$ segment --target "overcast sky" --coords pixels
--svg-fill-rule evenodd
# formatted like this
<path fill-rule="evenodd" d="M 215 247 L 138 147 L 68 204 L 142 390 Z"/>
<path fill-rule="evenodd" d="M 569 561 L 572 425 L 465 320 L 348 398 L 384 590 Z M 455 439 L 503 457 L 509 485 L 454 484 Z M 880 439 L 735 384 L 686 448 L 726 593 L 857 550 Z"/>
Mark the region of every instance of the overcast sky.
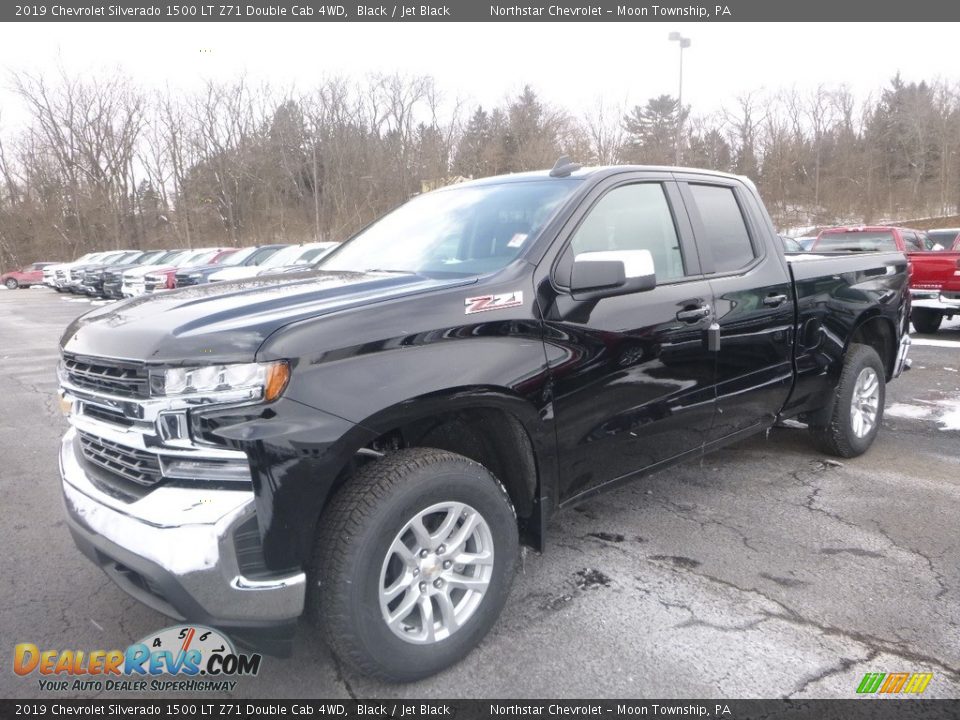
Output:
<path fill-rule="evenodd" d="M 146 88 L 195 89 L 207 78 L 228 79 L 242 73 L 277 84 L 308 88 L 323 75 L 402 71 L 434 75 L 447 95 L 490 106 L 530 82 L 546 99 L 580 114 L 601 94 L 613 102 L 641 103 L 660 93 L 677 93 L 678 45 L 667 41 L 668 32 L 676 29 L 693 40 L 684 60 L 684 104 L 692 104 L 694 115 L 712 111 L 747 90 L 795 85 L 802 89 L 847 82 L 860 98 L 880 87 L 898 70 L 909 80 L 960 77 L 955 24 L 870 24 L 498 23 L 357 23 L 353 24 L 291 23 L 117 23 L 55 23 L 6 25 L 0 45 L 0 68 L 54 73 L 58 62 L 73 72 L 100 73 L 119 67 Z M 23 112 L 4 71 L 0 100 L 0 129 L 13 130 L 23 119 Z"/>

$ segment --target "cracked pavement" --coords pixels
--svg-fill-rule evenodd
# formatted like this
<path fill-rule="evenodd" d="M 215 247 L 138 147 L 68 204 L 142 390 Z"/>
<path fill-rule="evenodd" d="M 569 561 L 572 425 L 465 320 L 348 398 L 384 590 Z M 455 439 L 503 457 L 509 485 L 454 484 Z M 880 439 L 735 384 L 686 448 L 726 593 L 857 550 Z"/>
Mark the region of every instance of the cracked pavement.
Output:
<path fill-rule="evenodd" d="M 460 665 L 424 682 L 400 687 L 374 683 L 340 666 L 304 622 L 291 659 L 265 658 L 260 675 L 239 682 L 236 697 L 331 697 L 387 698 L 450 697 L 851 697 L 865 672 L 933 672 L 924 698 L 960 697 L 960 430 L 945 430 L 929 418 L 888 417 L 874 447 L 862 458 L 837 462 L 816 452 L 801 429 L 782 428 L 622 488 L 559 514 L 551 524 L 547 554 L 525 553 L 508 606 L 488 639 Z M 75 550 L 63 521 L 55 454 L 64 425 L 55 398 L 56 343 L 67 322 L 91 305 L 39 289 L 0 292 L 0 394 L 4 399 L 0 425 L 0 482 L 5 498 L 0 534 L 6 552 L 0 554 L 0 650 L 8 656 L 0 675 L 2 697 L 42 696 L 35 679 L 14 676 L 10 661 L 14 643 L 31 641 L 45 648 L 116 649 L 173 623 L 126 596 Z M 936 338 L 958 342 L 949 347 L 913 346 L 914 369 L 888 387 L 887 404 L 960 389 L 960 322 L 948 323 Z"/>

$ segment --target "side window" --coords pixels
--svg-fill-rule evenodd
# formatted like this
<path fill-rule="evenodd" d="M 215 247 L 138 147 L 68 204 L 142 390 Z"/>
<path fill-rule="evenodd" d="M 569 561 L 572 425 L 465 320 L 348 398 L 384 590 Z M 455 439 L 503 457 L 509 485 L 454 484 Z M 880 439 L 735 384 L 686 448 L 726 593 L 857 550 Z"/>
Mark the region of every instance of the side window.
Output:
<path fill-rule="evenodd" d="M 705 237 L 697 239 L 701 242 L 701 252 L 707 251 L 712 252 L 715 272 L 720 273 L 738 270 L 750 264 L 756 257 L 741 210 L 732 188 L 720 186 L 690 184 L 689 188 L 697 207 L 702 223 Z"/>
<path fill-rule="evenodd" d="M 924 250 L 924 247 L 918 238 L 916 233 L 911 231 L 901 231 L 904 243 L 905 251 L 910 252 L 919 252 Z"/>
<path fill-rule="evenodd" d="M 679 240 L 663 186 L 659 183 L 638 183 L 618 187 L 610 191 L 598 201 L 576 231 L 571 241 L 574 255 L 587 252 L 626 250 L 649 250 L 653 258 L 657 281 L 662 282 L 683 277 L 685 273 Z"/>

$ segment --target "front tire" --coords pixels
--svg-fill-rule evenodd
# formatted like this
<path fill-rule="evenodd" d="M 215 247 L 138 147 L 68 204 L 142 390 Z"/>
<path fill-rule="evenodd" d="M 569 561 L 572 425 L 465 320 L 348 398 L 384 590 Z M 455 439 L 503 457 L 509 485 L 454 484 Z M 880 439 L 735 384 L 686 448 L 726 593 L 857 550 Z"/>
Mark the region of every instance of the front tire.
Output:
<path fill-rule="evenodd" d="M 460 455 L 427 447 L 402 450 L 365 466 L 339 490 L 321 518 L 313 559 L 310 606 L 325 638 L 338 658 L 364 674 L 392 682 L 411 682 L 434 674 L 460 661 L 484 638 L 499 616 L 509 594 L 519 550 L 516 515 L 505 489 L 485 467 Z"/>
<path fill-rule="evenodd" d="M 835 389 L 833 405 L 821 412 L 821 416 L 810 423 L 810 431 L 815 444 L 825 453 L 840 457 L 849 458 L 863 454 L 872 444 L 879 430 L 882 421 L 885 399 L 885 369 L 882 361 L 874 348 L 860 344 L 850 344 L 838 382 Z"/>
<path fill-rule="evenodd" d="M 911 313 L 911 321 L 917 331 L 924 334 L 935 334 L 939 329 L 943 319 L 942 313 L 928 308 L 914 308 Z"/>
<path fill-rule="evenodd" d="M 4 284 L 9 290 L 13 290 L 18 288 L 19 284 L 17 280 L 13 278 L 8 278 Z"/>

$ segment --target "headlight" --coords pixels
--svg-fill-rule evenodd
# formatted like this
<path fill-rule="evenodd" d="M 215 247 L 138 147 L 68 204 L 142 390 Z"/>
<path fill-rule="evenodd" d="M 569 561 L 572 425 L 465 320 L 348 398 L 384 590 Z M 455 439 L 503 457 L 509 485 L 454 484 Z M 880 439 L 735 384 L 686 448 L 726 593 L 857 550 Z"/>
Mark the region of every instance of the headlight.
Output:
<path fill-rule="evenodd" d="M 174 368 L 164 371 L 162 394 L 169 396 L 189 393 L 194 394 L 234 390 L 248 390 L 259 391 L 258 395 L 269 402 L 278 398 L 285 388 L 289 379 L 290 371 L 288 363 L 283 360 L 267 363 L 255 363 L 216 365 L 190 368 Z"/>

